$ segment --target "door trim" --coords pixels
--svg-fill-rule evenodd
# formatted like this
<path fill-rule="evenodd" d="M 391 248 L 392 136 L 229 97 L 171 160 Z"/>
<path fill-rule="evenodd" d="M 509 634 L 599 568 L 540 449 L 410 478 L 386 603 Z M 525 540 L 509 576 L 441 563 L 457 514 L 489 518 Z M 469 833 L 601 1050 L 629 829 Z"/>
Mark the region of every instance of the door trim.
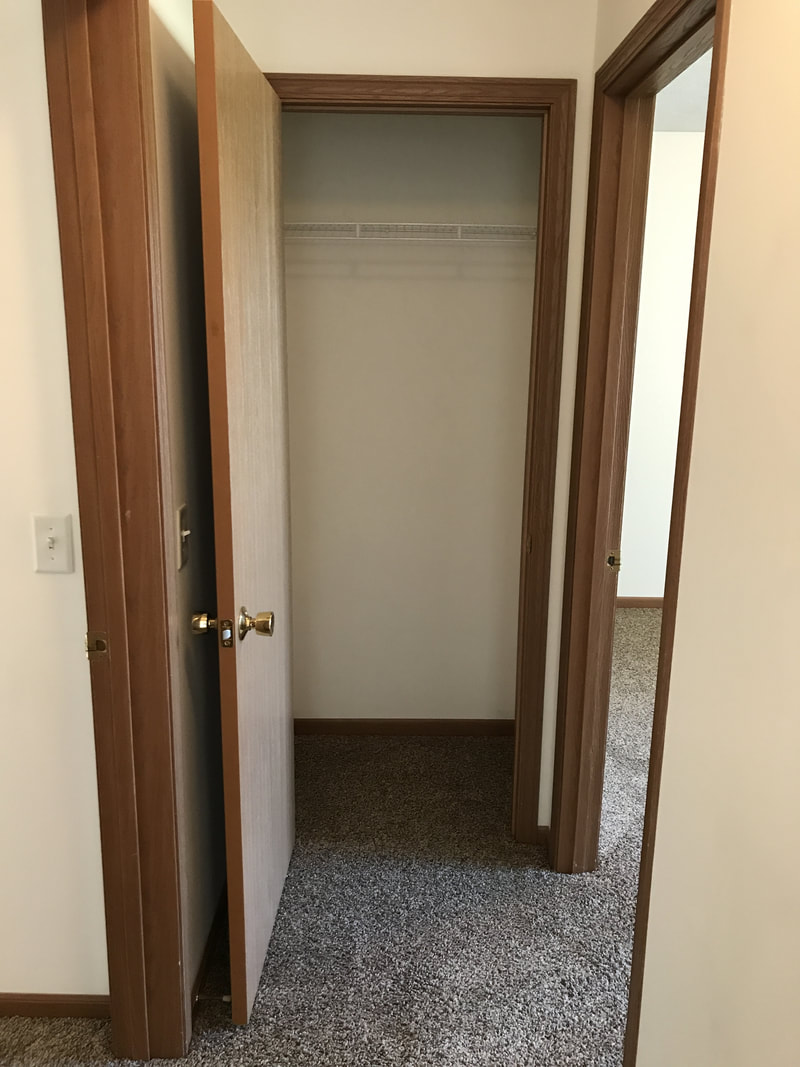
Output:
<path fill-rule="evenodd" d="M 612 639 L 616 576 L 605 563 L 609 514 L 621 515 L 639 292 L 654 94 L 713 44 L 715 49 L 701 189 L 697 252 L 695 261 L 664 604 L 661 645 L 662 663 L 670 662 L 679 570 L 679 549 L 688 466 L 707 259 L 701 226 L 709 226 L 713 197 L 715 152 L 719 137 L 720 77 L 727 22 L 714 11 L 726 12 L 728 0 L 659 0 L 598 72 L 595 91 L 584 280 L 572 458 L 556 740 L 551 857 L 555 869 L 564 873 L 592 870 L 597 862 L 610 680 L 610 672 L 597 667 Z M 665 702 L 666 675 L 660 669 L 657 708 Z M 662 725 L 657 712 L 655 737 Z"/>
<path fill-rule="evenodd" d="M 570 79 L 422 77 L 270 73 L 266 75 L 287 111 L 372 113 L 377 112 L 482 115 L 529 115 L 543 118 L 542 162 L 526 444 L 520 574 L 515 721 L 516 737 L 512 832 L 519 842 L 540 843 L 539 809 L 543 716 L 552 539 L 572 183 L 572 168 L 577 82 Z"/>
<path fill-rule="evenodd" d="M 632 190 L 639 204 L 648 179 L 647 155 L 632 148 L 651 134 L 653 96 L 712 45 L 714 49 L 706 131 L 668 553 L 625 1047 L 625 1067 L 635 1067 L 639 1028 L 656 825 L 677 602 L 719 142 L 730 0 L 658 0 L 597 73 L 590 162 L 589 199 L 570 495 L 556 745 L 551 861 L 558 872 L 591 871 L 597 861 L 610 680 L 597 669 L 597 649 L 610 640 L 617 580 L 605 564 L 606 545 L 603 539 L 611 506 L 621 508 L 628 426 L 619 413 L 629 413 L 636 317 L 645 219 L 640 206 L 622 219 L 621 210 L 630 204 Z"/>
<path fill-rule="evenodd" d="M 166 391 L 160 320 L 159 238 L 149 14 L 147 0 L 42 0 L 45 55 L 62 266 L 88 628 L 107 635 L 108 654 L 90 660 L 97 770 L 113 1046 L 116 1055 L 139 1059 L 182 1055 L 189 1044 L 191 1009 L 184 987 L 172 725 L 169 619 L 168 534 L 164 502 L 171 500 L 166 445 Z"/>

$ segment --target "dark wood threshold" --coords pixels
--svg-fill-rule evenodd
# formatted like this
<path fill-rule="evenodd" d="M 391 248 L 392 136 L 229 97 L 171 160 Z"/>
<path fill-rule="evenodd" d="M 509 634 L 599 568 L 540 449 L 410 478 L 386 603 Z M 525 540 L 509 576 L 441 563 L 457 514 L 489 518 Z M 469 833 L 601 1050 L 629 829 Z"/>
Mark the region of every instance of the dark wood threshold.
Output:
<path fill-rule="evenodd" d="M 663 597 L 622 597 L 618 596 L 616 600 L 616 609 L 635 608 L 658 609 L 663 609 Z"/>
<path fill-rule="evenodd" d="M 294 723 L 295 735 L 344 735 L 391 736 L 514 736 L 514 719 L 454 719 L 394 718 L 390 719 L 338 718 L 321 719 L 313 718 L 295 718 Z"/>
<path fill-rule="evenodd" d="M 68 1018 L 93 1018 L 106 1019 L 110 1018 L 110 997 L 106 995 L 52 994 L 28 994 L 0 993 L 0 1017 L 22 1016 L 27 1017 Z"/>

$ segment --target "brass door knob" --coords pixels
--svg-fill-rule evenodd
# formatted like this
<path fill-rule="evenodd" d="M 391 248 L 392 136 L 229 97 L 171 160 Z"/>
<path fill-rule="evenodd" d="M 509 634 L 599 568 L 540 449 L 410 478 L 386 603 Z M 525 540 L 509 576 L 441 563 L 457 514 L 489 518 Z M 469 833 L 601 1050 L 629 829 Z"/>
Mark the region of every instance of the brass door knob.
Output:
<path fill-rule="evenodd" d="M 239 621 L 239 637 L 242 641 L 252 629 L 257 633 L 269 637 L 273 636 L 275 616 L 273 612 L 268 611 L 259 613 L 255 616 L 250 616 L 245 607 L 240 610 Z"/>
<path fill-rule="evenodd" d="M 191 629 L 193 634 L 197 635 L 201 635 L 217 629 L 217 619 L 209 616 L 205 613 L 192 614 L 191 621 Z"/>

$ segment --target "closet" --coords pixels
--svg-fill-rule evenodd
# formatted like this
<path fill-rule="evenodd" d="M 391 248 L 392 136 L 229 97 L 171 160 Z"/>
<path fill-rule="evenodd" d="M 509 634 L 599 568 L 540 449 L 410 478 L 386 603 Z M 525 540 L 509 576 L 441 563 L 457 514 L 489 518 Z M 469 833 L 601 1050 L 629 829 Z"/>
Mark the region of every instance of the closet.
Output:
<path fill-rule="evenodd" d="M 293 705 L 296 719 L 514 719 L 520 550 L 542 124 L 538 117 L 284 112 L 282 119 L 283 183 L 288 345 L 293 635 Z"/>

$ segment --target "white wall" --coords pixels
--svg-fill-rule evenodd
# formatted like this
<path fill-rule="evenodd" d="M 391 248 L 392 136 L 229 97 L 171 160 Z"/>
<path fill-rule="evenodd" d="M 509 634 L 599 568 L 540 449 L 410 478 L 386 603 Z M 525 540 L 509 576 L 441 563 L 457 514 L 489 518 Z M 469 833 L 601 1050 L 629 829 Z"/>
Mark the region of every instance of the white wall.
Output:
<path fill-rule="evenodd" d="M 800 716 L 796 670 L 800 625 L 796 607 L 800 594 L 800 369 L 797 249 L 800 245 L 800 209 L 796 178 L 800 164 L 800 118 L 794 66 L 800 42 L 800 10 L 782 0 L 765 0 L 757 5 L 733 0 L 718 180 L 712 234 L 699 385 L 654 866 L 638 1067 L 753 1067 L 777 1067 L 797 1061 L 800 1027 L 796 1006 L 800 982 L 800 862 L 798 855 Z M 757 107 L 753 84 L 770 108 Z"/>
<path fill-rule="evenodd" d="M 663 593 L 689 308 L 704 134 L 696 132 L 656 132 L 653 137 L 641 288 L 621 546 L 622 563 L 617 594 L 622 597 L 661 597 Z"/>
<path fill-rule="evenodd" d="M 173 516 L 181 505 L 188 505 L 188 559 L 184 568 L 169 573 L 173 684 L 173 713 L 185 972 L 190 986 L 198 970 L 225 878 L 218 665 L 216 643 L 191 636 L 188 620 L 193 612 L 211 610 L 216 601 L 213 543 L 213 509 L 211 489 L 195 81 L 191 0 L 152 0 L 151 28 L 162 267 L 162 313 L 167 382 Z"/>
<path fill-rule="evenodd" d="M 294 708 L 296 717 L 514 718 L 521 515 L 536 245 L 288 241 L 287 246 L 294 672 Z M 537 223 L 541 125 L 540 119 L 412 116 L 291 115 L 284 119 L 284 192 L 286 221 Z"/>
<path fill-rule="evenodd" d="M 86 620 L 77 518 L 77 497 L 55 197 L 39 5 L 25 0 L 7 0 L 3 7 L 0 43 L 0 288 L 4 334 L 4 386 L 0 396 L 0 452 L 3 457 L 0 491 L 4 519 L 0 531 L 0 570 L 5 609 L 4 639 L 0 645 L 0 703 L 4 720 L 0 750 L 0 992 L 104 994 L 108 989 L 94 745 L 88 664 L 83 649 Z M 36 574 L 33 570 L 31 513 L 74 515 L 77 571 L 71 574 Z"/>
<path fill-rule="evenodd" d="M 455 0 L 414 0 L 402 5 L 347 0 L 334 6 L 321 0 L 300 4 L 274 0 L 256 4 L 249 0 L 219 0 L 219 7 L 261 67 L 268 71 L 578 78 L 579 82 L 575 145 L 572 214 L 552 562 L 539 822 L 549 823 L 552 792 L 556 695 L 564 569 L 565 540 L 586 203 L 597 0 L 504 0 L 503 4 L 480 2 L 465 5 Z"/>

